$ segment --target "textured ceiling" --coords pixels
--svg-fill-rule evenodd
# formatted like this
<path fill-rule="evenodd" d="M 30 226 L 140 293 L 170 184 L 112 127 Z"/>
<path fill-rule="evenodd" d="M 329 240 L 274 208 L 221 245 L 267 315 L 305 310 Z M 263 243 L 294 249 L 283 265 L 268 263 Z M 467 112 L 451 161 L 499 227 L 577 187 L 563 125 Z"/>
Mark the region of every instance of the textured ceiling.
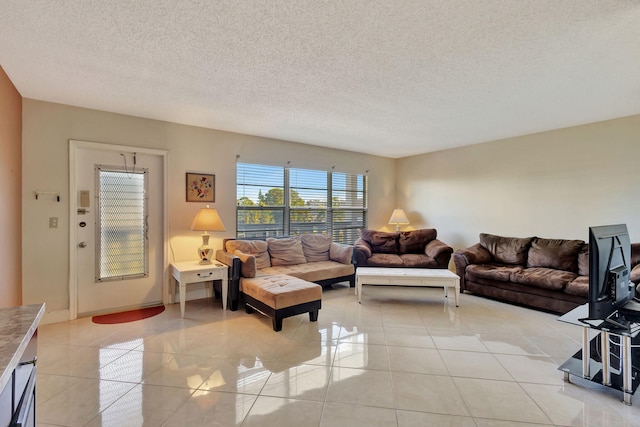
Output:
<path fill-rule="evenodd" d="M 223 0 L 113 0 L 0 0 L 0 64 L 24 97 L 138 116 L 373 154 L 395 158 L 640 113 L 640 0 L 423 0 L 419 1 Z"/>

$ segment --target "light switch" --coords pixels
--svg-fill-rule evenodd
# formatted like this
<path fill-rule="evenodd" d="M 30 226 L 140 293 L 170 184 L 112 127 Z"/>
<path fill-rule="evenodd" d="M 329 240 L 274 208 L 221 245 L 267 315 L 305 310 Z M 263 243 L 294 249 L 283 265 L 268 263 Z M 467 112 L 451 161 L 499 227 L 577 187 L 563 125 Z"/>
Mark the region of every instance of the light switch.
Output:
<path fill-rule="evenodd" d="M 58 217 L 50 217 L 49 220 L 49 228 L 58 228 Z"/>

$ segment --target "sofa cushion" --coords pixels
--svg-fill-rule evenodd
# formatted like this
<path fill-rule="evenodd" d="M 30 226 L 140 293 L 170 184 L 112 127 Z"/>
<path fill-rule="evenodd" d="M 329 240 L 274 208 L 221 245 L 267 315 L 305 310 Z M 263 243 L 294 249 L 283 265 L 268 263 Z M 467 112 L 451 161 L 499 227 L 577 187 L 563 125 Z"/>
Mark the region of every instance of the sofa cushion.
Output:
<path fill-rule="evenodd" d="M 367 261 L 367 266 L 378 267 L 402 267 L 404 264 L 402 259 L 398 254 L 373 253 L 371 257 Z"/>
<path fill-rule="evenodd" d="M 303 252 L 307 262 L 326 261 L 330 259 L 329 255 L 329 251 L 332 241 L 331 235 L 319 234 L 303 234 L 300 236 Z"/>
<path fill-rule="evenodd" d="M 301 304 L 312 301 L 321 300 L 322 296 L 322 287 L 318 285 L 295 277 L 284 275 L 264 275 L 254 278 L 242 278 L 242 289 L 244 293 L 258 300 L 275 309 L 280 309 Z"/>
<path fill-rule="evenodd" d="M 578 277 L 576 273 L 560 270 L 545 268 L 527 268 L 511 273 L 511 281 L 515 283 L 552 290 L 563 290 L 567 285 L 569 283 Z"/>
<path fill-rule="evenodd" d="M 492 260 L 498 263 L 517 265 L 525 265 L 527 258 L 527 252 L 534 237 L 525 238 L 505 237 L 484 233 L 480 233 L 480 244 L 491 253 Z"/>
<path fill-rule="evenodd" d="M 355 270 L 353 264 L 344 264 L 333 261 L 319 261 L 314 262 L 285 266 L 276 266 L 265 268 L 260 272 L 270 275 L 287 275 L 313 282 L 335 278 L 339 277 L 352 275 Z"/>
<path fill-rule="evenodd" d="M 307 262 L 303 252 L 301 240 L 296 237 L 290 237 L 288 238 L 267 238 L 268 251 L 271 258 L 271 266 L 303 264 Z"/>
<path fill-rule="evenodd" d="M 541 267 L 567 271 L 574 272 L 578 272 L 578 254 L 584 245 L 585 241 L 579 240 L 549 239 L 538 238 L 534 238 L 528 252 L 527 267 Z"/>
<path fill-rule="evenodd" d="M 438 268 L 438 261 L 435 259 L 425 254 L 401 254 L 399 255 L 403 262 L 403 266 L 411 268 Z"/>
<path fill-rule="evenodd" d="M 338 262 L 342 264 L 352 264 L 353 252 L 354 247 L 331 242 L 331 246 L 330 244 L 329 259 L 332 261 Z"/>
<path fill-rule="evenodd" d="M 419 229 L 421 230 L 416 230 L 401 232 L 398 237 L 398 254 L 415 254 L 424 253 L 426 244 L 431 241 L 437 238 L 437 231 L 434 229 Z"/>
<path fill-rule="evenodd" d="M 511 274 L 524 268 L 521 266 L 508 266 L 492 264 L 472 264 L 467 266 L 465 273 L 465 278 L 471 280 L 485 279 L 503 281 L 510 281 Z"/>
<path fill-rule="evenodd" d="M 578 272 L 579 276 L 589 276 L 589 244 L 584 244 L 578 254 Z"/>
<path fill-rule="evenodd" d="M 239 250 L 237 250 L 233 253 L 240 258 L 241 264 L 241 273 L 242 277 L 252 278 L 256 276 L 256 260 L 255 256 L 250 254 L 246 254 Z"/>
<path fill-rule="evenodd" d="M 373 253 L 388 254 L 398 254 L 398 248 L 397 244 L 399 232 L 386 232 L 364 229 L 360 231 L 360 237 L 371 245 Z"/>
<path fill-rule="evenodd" d="M 268 247 L 267 242 L 260 240 L 228 240 L 226 243 L 226 251 L 233 254 L 237 249 L 244 253 L 254 255 L 256 259 L 256 268 L 259 269 L 271 266 L 270 257 L 268 251 Z"/>
<path fill-rule="evenodd" d="M 588 297 L 589 283 L 589 276 L 579 276 L 572 281 L 568 283 L 564 291 L 568 294 L 580 296 Z"/>

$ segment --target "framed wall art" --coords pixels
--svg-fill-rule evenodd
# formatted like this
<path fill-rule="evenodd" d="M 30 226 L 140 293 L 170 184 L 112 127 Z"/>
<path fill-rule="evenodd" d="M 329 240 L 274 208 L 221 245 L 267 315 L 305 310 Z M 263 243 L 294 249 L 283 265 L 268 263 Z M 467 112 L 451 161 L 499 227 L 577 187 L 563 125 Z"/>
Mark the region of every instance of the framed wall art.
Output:
<path fill-rule="evenodd" d="M 215 175 L 211 174 L 207 174 L 188 172 L 186 174 L 186 202 L 215 202 Z"/>

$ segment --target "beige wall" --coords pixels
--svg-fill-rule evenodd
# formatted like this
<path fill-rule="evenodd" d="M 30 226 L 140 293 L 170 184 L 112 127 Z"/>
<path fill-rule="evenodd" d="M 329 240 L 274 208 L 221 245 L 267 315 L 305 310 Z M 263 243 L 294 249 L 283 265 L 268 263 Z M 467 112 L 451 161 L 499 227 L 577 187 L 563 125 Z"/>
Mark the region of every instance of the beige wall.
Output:
<path fill-rule="evenodd" d="M 369 170 L 370 188 L 374 188 L 369 201 L 371 223 L 378 225 L 386 223 L 394 204 L 393 186 L 396 163 L 391 159 L 295 143 L 188 126 L 32 100 L 25 98 L 23 120 L 23 209 L 24 215 L 23 240 L 24 303 L 47 302 L 47 313 L 67 310 L 69 306 L 68 280 L 69 276 L 69 161 L 69 139 L 169 150 L 169 171 L 168 182 L 170 242 L 174 261 L 196 259 L 196 249 L 201 243 L 200 233 L 188 230 L 200 204 L 185 202 L 185 172 L 190 171 L 215 173 L 216 177 L 216 201 L 213 205 L 219 212 L 227 230 L 225 233 L 215 233 L 211 240 L 213 247 L 221 247 L 221 239 L 235 235 L 235 172 L 236 154 L 244 162 L 284 165 L 290 160 L 293 167 L 320 169 L 364 173 Z M 37 200 L 32 196 L 35 190 L 60 191 L 63 200 L 58 204 L 53 198 Z M 48 219 L 51 215 L 59 217 L 59 228 L 48 229 Z M 33 257 L 39 247 L 45 247 L 44 256 Z"/>
<path fill-rule="evenodd" d="M 0 246 L 0 269 L 2 276 L 0 283 L 0 308 L 9 307 L 20 305 L 22 300 L 21 291 L 22 272 L 21 267 L 21 211 L 22 137 L 22 98 L 2 68 L 0 66 L 0 154 L 0 208 L 0 235 L 2 239 Z"/>
<path fill-rule="evenodd" d="M 522 237 L 534 235 L 551 238 L 571 238 L 588 240 L 588 226 L 626 223 L 633 242 L 640 241 L 640 116 L 623 118 L 443 151 L 397 160 L 396 187 L 398 205 L 406 209 L 413 227 L 427 226 L 436 228 L 441 239 L 458 249 L 477 243 L 480 232 Z"/>

